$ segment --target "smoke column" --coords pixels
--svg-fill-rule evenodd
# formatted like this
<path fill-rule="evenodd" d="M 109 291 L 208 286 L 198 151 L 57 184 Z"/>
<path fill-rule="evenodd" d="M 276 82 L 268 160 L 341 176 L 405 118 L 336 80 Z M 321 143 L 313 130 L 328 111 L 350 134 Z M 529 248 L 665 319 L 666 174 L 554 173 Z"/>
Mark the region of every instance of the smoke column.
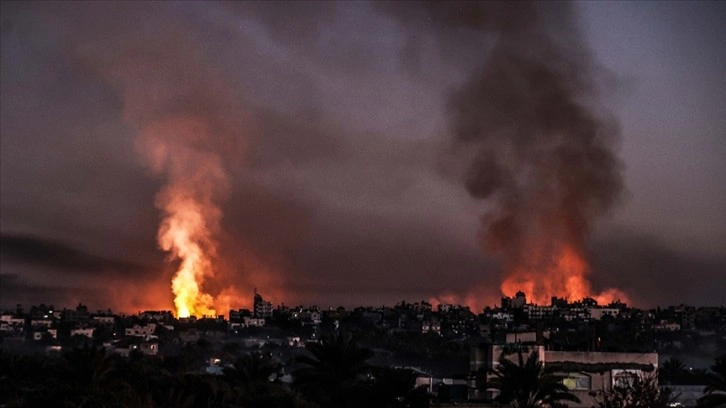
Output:
<path fill-rule="evenodd" d="M 618 127 L 587 107 L 597 97 L 592 80 L 593 64 L 576 28 L 568 4 L 542 4 L 513 5 L 504 22 L 496 31 L 498 37 L 486 61 L 451 99 L 451 125 L 457 141 L 477 151 L 466 174 L 466 186 L 471 196 L 492 201 L 493 207 L 483 218 L 482 238 L 487 249 L 503 257 L 506 276 L 501 286 L 502 292 L 510 296 L 521 289 L 538 303 L 546 303 L 552 295 L 574 299 L 592 296 L 604 303 L 622 295 L 612 290 L 602 294 L 593 294 L 587 276 L 590 272 L 586 259 L 585 240 L 591 229 L 593 218 L 607 211 L 616 201 L 622 189 L 621 168 L 612 146 L 618 135 Z"/>
<path fill-rule="evenodd" d="M 619 136 L 618 125 L 597 110 L 596 67 L 575 23 L 570 3 L 528 2 L 432 2 L 422 4 L 419 17 L 433 26 L 445 52 L 456 48 L 463 39 L 478 38 L 475 46 L 484 59 L 449 100 L 449 122 L 457 147 L 473 155 L 465 175 L 465 187 L 473 197 L 487 201 L 488 208 L 482 219 L 481 238 L 486 250 L 502 258 L 505 276 L 500 290 L 510 296 L 520 289 L 538 304 L 549 302 L 551 295 L 573 300 L 591 296 L 604 303 L 625 296 L 614 288 L 599 294 L 593 293 L 587 276 L 590 272 L 585 249 L 585 240 L 591 231 L 593 219 L 607 211 L 617 202 L 622 190 L 621 164 L 612 149 Z M 410 12 L 393 7 L 391 11 L 405 22 L 411 20 Z M 462 52 L 452 51 L 452 58 L 465 57 Z"/>
<path fill-rule="evenodd" d="M 185 117 L 173 117 L 146 126 L 141 133 L 140 145 L 143 153 L 149 155 L 155 171 L 167 176 L 167 183 L 157 195 L 155 204 L 163 212 L 158 234 L 158 241 L 161 248 L 169 253 L 171 260 L 179 260 L 179 267 L 172 281 L 172 288 L 177 315 L 181 317 L 208 315 L 216 315 L 213 297 L 203 289 L 204 281 L 214 275 L 212 264 L 218 245 L 215 238 L 219 231 L 221 212 L 215 201 L 227 187 L 227 179 L 219 157 L 213 153 L 195 150 L 185 145 L 186 141 L 197 139 L 207 140 L 210 134 L 201 120 Z"/>
<path fill-rule="evenodd" d="M 157 237 L 160 248 L 167 252 L 169 260 L 178 266 L 171 283 L 177 317 L 216 315 L 221 308 L 240 301 L 230 288 L 224 289 L 223 283 L 210 281 L 217 273 L 215 267 L 222 214 L 220 205 L 226 197 L 230 188 L 223 153 L 227 156 L 241 155 L 242 131 L 244 127 L 241 100 L 204 50 L 190 35 L 173 24 L 163 25 L 154 20 L 152 9 L 158 6 L 163 14 L 169 11 L 166 5 L 154 5 L 149 9 L 124 9 L 128 14 L 139 13 L 138 20 L 150 19 L 137 32 L 114 36 L 113 40 L 81 50 L 104 77 L 120 90 L 124 118 L 137 136 L 136 148 L 155 175 L 161 177 L 164 183 L 154 201 L 161 213 Z M 217 299 L 221 286 L 224 299 Z"/>

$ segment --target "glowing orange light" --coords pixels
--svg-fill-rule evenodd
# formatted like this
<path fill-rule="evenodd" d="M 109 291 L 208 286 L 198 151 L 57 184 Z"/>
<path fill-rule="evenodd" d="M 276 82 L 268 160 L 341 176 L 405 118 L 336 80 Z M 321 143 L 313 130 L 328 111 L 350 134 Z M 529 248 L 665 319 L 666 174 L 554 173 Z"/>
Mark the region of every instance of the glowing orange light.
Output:
<path fill-rule="evenodd" d="M 580 300 L 587 297 L 594 298 L 600 304 L 607 304 L 617 300 L 627 301 L 626 294 L 616 289 L 608 289 L 598 294 L 593 292 L 587 276 L 591 271 L 583 255 L 568 244 L 560 244 L 545 248 L 534 248 L 532 252 L 533 257 L 520 265 L 514 266 L 508 269 L 507 276 L 501 285 L 501 292 L 508 296 L 514 296 L 517 291 L 523 291 L 527 296 L 528 300 L 541 305 L 549 304 L 552 296 L 567 299 L 571 301 Z"/>
<path fill-rule="evenodd" d="M 194 142 L 209 139 L 210 132 L 204 122 L 194 117 L 173 116 L 146 126 L 142 132 L 139 145 L 140 150 L 145 153 L 154 170 L 167 176 L 168 182 L 157 195 L 155 204 L 163 213 L 157 237 L 160 247 L 169 253 L 171 260 L 179 261 L 179 267 L 173 277 L 171 285 L 177 317 L 188 317 L 193 315 L 199 317 L 216 315 L 213 296 L 204 289 L 205 280 L 214 276 L 213 263 L 217 250 L 216 236 L 219 232 L 219 224 L 222 214 L 216 203 L 227 189 L 227 179 L 219 156 L 213 152 L 195 148 Z"/>
<path fill-rule="evenodd" d="M 214 316 L 216 313 L 213 307 L 213 296 L 203 292 L 201 287 L 206 277 L 212 275 L 211 260 L 214 250 L 214 246 L 208 231 L 200 204 L 188 195 L 173 186 L 166 190 L 167 201 L 165 206 L 168 216 L 163 222 L 160 228 L 158 237 L 160 245 L 163 249 L 172 253 L 174 257 L 181 260 L 180 266 L 172 281 L 172 290 L 175 296 L 174 302 L 177 310 L 178 317 L 201 316 Z"/>

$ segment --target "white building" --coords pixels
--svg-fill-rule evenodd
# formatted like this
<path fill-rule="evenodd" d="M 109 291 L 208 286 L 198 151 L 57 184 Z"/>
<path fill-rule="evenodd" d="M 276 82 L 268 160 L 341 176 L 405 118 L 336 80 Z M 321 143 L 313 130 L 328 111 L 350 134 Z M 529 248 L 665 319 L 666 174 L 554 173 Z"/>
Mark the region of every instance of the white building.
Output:
<path fill-rule="evenodd" d="M 116 319 L 112 316 L 95 316 L 92 318 L 95 323 L 105 325 L 114 325 Z"/>
<path fill-rule="evenodd" d="M 48 328 L 52 326 L 53 322 L 52 320 L 48 319 L 33 319 L 35 320 L 31 320 L 31 327 L 37 328 L 40 327 L 44 327 Z"/>
<path fill-rule="evenodd" d="M 148 338 L 152 336 L 155 332 L 157 325 L 154 323 L 149 323 L 143 326 L 141 325 L 135 324 L 131 327 L 125 329 L 125 335 L 127 336 L 140 337 L 144 337 Z"/>
<path fill-rule="evenodd" d="M 85 336 L 89 338 L 93 338 L 93 334 L 95 330 L 95 328 L 79 328 L 77 329 L 72 329 L 70 333 L 72 337 L 78 335 Z"/>
<path fill-rule="evenodd" d="M 245 327 L 264 327 L 265 325 L 265 320 L 264 318 L 260 318 L 244 317 L 243 319 L 243 323 Z"/>

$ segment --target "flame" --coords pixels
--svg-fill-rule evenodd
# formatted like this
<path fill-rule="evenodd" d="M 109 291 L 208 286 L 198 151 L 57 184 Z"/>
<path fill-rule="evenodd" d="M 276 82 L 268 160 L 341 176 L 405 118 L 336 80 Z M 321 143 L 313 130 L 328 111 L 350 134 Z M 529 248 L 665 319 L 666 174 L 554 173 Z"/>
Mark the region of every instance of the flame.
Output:
<path fill-rule="evenodd" d="M 258 270 L 239 267 L 231 261 L 240 257 L 239 250 L 227 257 L 226 248 L 220 245 L 222 212 L 220 204 L 230 190 L 226 165 L 239 166 L 246 152 L 245 132 L 252 124 L 247 113 L 246 100 L 230 82 L 227 72 L 208 58 L 207 47 L 185 30 L 166 25 L 162 27 L 149 26 L 154 35 L 131 36 L 120 41 L 89 43 L 79 48 L 80 56 L 104 79 L 119 92 L 123 103 L 123 121 L 137 134 L 135 147 L 153 174 L 163 178 L 163 185 L 156 197 L 155 205 L 162 213 L 157 235 L 158 246 L 168 253 L 168 259 L 176 263 L 170 286 L 168 270 L 159 271 L 159 281 L 152 285 L 147 278 L 137 291 L 120 302 L 129 307 L 159 305 L 170 308 L 172 299 L 178 317 L 212 315 L 246 303 L 253 286 L 260 280 L 267 282 Z M 250 286 L 250 291 L 236 288 Z M 111 45 L 114 52 L 107 52 Z"/>
<path fill-rule="evenodd" d="M 486 307 L 497 303 L 499 299 L 493 295 L 488 285 L 482 283 L 476 285 L 464 294 L 458 294 L 449 290 L 436 296 L 429 297 L 428 301 L 434 308 L 441 304 L 467 305 L 473 313 L 479 313 Z"/>
<path fill-rule="evenodd" d="M 560 243 L 553 246 L 535 247 L 531 252 L 531 258 L 525 263 L 512 266 L 507 270 L 507 276 L 501 285 L 501 292 L 507 296 L 514 296 L 517 291 L 523 291 L 531 302 L 542 305 L 549 304 L 552 296 L 567 299 L 571 301 L 583 299 L 587 297 L 593 298 L 600 304 L 607 304 L 617 300 L 627 301 L 627 296 L 620 290 L 609 288 L 600 293 L 594 293 L 587 276 L 591 271 L 587 262 L 582 252 L 571 245 Z"/>
<path fill-rule="evenodd" d="M 169 253 L 171 260 L 179 260 L 180 264 L 173 277 L 171 286 L 178 317 L 200 316 L 216 316 L 215 297 L 204 289 L 204 280 L 214 276 L 213 260 L 216 256 L 218 243 L 215 238 L 220 228 L 221 211 L 216 202 L 227 188 L 227 178 L 219 156 L 212 152 L 195 148 L 193 141 L 207 140 L 209 131 L 203 122 L 192 117 L 170 117 L 146 127 L 142 133 L 141 148 L 149 157 L 155 171 L 166 173 L 168 180 L 167 184 L 156 197 L 156 206 L 164 213 L 158 232 L 157 239 L 161 248 Z"/>
<path fill-rule="evenodd" d="M 174 303 L 179 317 L 187 317 L 191 315 L 204 316 L 215 316 L 216 312 L 213 307 L 213 297 L 209 294 L 203 292 L 201 287 L 206 277 L 213 276 L 210 257 L 213 253 L 214 246 L 205 251 L 203 242 L 210 242 L 203 215 L 198 203 L 181 195 L 169 194 L 171 200 L 165 207 L 169 215 L 160 228 L 158 237 L 160 245 L 164 250 L 172 252 L 174 257 L 182 260 L 178 270 L 172 280 L 172 290 L 175 296 Z"/>

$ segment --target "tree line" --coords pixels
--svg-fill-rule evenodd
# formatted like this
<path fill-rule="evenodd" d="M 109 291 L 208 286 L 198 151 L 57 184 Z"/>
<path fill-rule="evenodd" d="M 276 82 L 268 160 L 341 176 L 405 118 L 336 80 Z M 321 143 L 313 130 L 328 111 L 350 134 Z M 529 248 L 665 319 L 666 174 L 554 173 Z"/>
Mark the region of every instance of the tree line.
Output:
<path fill-rule="evenodd" d="M 334 333 L 306 346 L 308 353 L 297 358 L 292 385 L 283 384 L 280 379 L 281 367 L 268 355 L 261 353 L 246 354 L 224 369 L 222 375 L 210 375 L 188 372 L 188 365 L 176 358 L 148 357 L 134 351 L 128 358 L 109 353 L 105 349 L 87 345 L 77 347 L 57 358 L 35 355 L 15 355 L 0 351 L 0 407 L 99 408 L 133 407 L 144 408 L 234 407 L 251 408 L 355 408 L 362 407 L 399 408 L 424 408 L 430 406 L 431 399 L 425 386 L 416 386 L 416 375 L 412 370 L 372 366 L 369 362 L 374 352 L 359 345 L 357 338 L 348 334 Z M 491 372 L 493 379 L 485 386 L 497 392 L 496 402 L 510 407 L 563 407 L 569 402 L 580 402 L 565 386 L 557 373 L 545 367 L 535 353 L 525 357 L 520 353 L 518 362 L 503 358 Z M 655 377 L 637 378 L 630 384 L 593 394 L 599 408 L 668 407 L 675 397 L 668 389 L 659 389 Z M 710 373 L 706 394 L 699 402 L 703 408 L 726 405 L 726 358 L 719 358 Z"/>

